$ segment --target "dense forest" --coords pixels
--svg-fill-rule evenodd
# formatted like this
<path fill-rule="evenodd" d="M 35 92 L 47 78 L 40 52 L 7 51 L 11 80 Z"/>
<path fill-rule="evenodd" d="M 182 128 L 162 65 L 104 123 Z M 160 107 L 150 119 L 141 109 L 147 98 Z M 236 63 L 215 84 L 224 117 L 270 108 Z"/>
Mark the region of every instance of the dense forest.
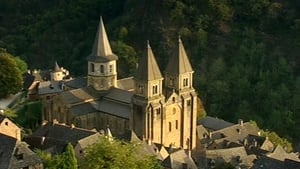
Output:
<path fill-rule="evenodd" d="M 138 59 L 142 54 L 146 44 L 146 40 L 150 40 L 152 48 L 161 68 L 163 69 L 177 44 L 177 37 L 181 36 L 195 71 L 195 79 L 194 84 L 205 107 L 207 114 L 234 122 L 238 119 L 253 120 L 262 128 L 277 132 L 279 135 L 287 138 L 295 143 L 300 141 L 300 59 L 298 55 L 300 51 L 300 1 L 295 0 L 155 0 L 14 0 L 0 0 L 0 48 L 4 48 L 9 52 L 25 60 L 30 68 L 52 68 L 55 61 L 70 70 L 74 76 L 84 75 L 86 71 L 86 56 L 90 53 L 100 15 L 102 14 L 113 50 L 119 57 L 119 77 L 125 77 L 133 74 Z"/>

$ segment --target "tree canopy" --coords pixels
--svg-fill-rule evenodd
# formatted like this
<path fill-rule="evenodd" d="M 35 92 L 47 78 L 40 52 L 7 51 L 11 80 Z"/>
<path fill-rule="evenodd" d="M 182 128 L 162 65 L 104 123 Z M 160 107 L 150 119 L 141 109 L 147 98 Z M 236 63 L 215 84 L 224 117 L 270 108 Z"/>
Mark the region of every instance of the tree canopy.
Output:
<path fill-rule="evenodd" d="M 91 169 L 100 169 L 104 168 L 115 169 L 162 169 L 162 167 L 154 157 L 145 155 L 138 154 L 137 151 L 140 145 L 131 143 L 127 143 L 116 140 L 110 141 L 109 139 L 102 137 L 100 141 L 92 145 L 84 151 L 84 158 L 80 164 L 80 168 Z"/>
<path fill-rule="evenodd" d="M 52 169 L 78 169 L 77 161 L 73 147 L 69 142 L 65 149 L 65 150 L 66 151 L 61 154 L 56 155 L 52 156 L 51 154 L 44 152 L 40 150 L 36 150 L 37 153 L 43 161 L 44 165 L 45 168 Z"/>
<path fill-rule="evenodd" d="M 11 94 L 14 94 L 21 90 L 22 86 L 22 76 L 21 72 L 17 66 L 13 56 L 5 51 L 5 50 L 0 48 L 0 98 L 4 98 Z"/>

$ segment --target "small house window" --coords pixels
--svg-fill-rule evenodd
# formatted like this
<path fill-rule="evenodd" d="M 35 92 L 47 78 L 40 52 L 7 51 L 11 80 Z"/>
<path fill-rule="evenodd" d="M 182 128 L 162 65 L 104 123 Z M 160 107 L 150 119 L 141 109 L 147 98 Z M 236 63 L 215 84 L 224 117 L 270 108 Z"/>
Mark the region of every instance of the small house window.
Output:
<path fill-rule="evenodd" d="M 159 115 L 161 114 L 161 109 L 159 107 L 156 111 L 156 114 Z"/>
<path fill-rule="evenodd" d="M 152 91 L 153 94 L 157 94 L 158 92 L 158 86 L 156 85 L 154 85 Z"/>
<path fill-rule="evenodd" d="M 8 122 L 5 122 L 5 125 L 8 126 Z"/>
<path fill-rule="evenodd" d="M 113 65 L 109 65 L 109 72 L 112 73 L 113 71 Z"/>
<path fill-rule="evenodd" d="M 178 120 L 176 120 L 175 123 L 175 128 L 178 129 Z"/>
<path fill-rule="evenodd" d="M 189 82 L 188 83 L 188 78 L 184 78 L 183 81 L 183 86 L 186 87 L 187 87 Z"/>
<path fill-rule="evenodd" d="M 191 106 L 191 100 L 187 100 L 187 106 Z"/>
<path fill-rule="evenodd" d="M 170 121 L 169 123 L 169 131 L 170 133 L 172 129 L 172 125 Z"/>

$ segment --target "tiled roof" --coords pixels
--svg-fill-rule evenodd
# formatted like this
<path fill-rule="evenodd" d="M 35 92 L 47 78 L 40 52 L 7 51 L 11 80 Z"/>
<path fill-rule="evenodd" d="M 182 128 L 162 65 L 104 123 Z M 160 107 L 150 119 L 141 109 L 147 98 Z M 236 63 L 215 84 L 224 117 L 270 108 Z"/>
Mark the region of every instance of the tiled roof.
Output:
<path fill-rule="evenodd" d="M 50 94 L 59 93 L 63 91 L 61 86 L 62 84 L 61 82 L 53 81 L 42 81 L 39 83 L 38 90 L 39 95 L 43 95 Z"/>
<path fill-rule="evenodd" d="M 97 111 L 95 107 L 96 107 L 96 102 L 92 101 L 93 102 L 88 102 L 72 106 L 71 105 L 70 112 L 76 115 L 82 115 L 95 112 Z"/>
<path fill-rule="evenodd" d="M 81 148 L 85 148 L 88 147 L 88 146 L 93 144 L 100 140 L 101 135 L 99 133 L 95 133 L 95 134 L 88 136 L 79 140 L 78 139 L 78 144 L 79 144 Z"/>
<path fill-rule="evenodd" d="M 100 17 L 100 20 L 97 33 L 95 39 L 93 47 L 92 52 L 88 57 L 87 59 L 90 61 L 95 62 L 104 62 L 113 60 L 117 60 L 118 58 L 112 51 L 110 45 L 106 32 L 103 22 L 102 17 Z"/>
<path fill-rule="evenodd" d="M 124 90 L 116 88 L 111 88 L 108 93 L 108 94 L 104 96 L 104 99 L 108 100 L 112 100 L 123 103 L 128 104 L 132 103 L 131 102 L 132 97 L 134 93 L 129 91 Z"/>
<path fill-rule="evenodd" d="M 17 140 L 14 138 L 4 135 L 0 133 L 0 164 L 0 168 L 7 169 L 5 168 L 9 168 L 10 162 L 10 158 L 11 160 L 12 156 L 16 143 Z"/>
<path fill-rule="evenodd" d="M 177 52 L 173 54 L 173 57 L 171 57 L 166 68 L 165 72 L 168 73 L 177 75 L 180 74 L 189 72 L 193 72 L 191 65 L 185 50 L 181 40 L 181 38 L 179 38 L 179 41 L 178 48 Z"/>
<path fill-rule="evenodd" d="M 177 169 L 182 169 L 183 167 L 183 165 L 188 165 L 186 166 L 190 169 L 197 169 L 197 167 L 193 160 L 187 155 L 183 149 L 181 149 L 179 150 L 174 152 L 169 155 L 162 163 L 163 166 L 168 168 Z"/>
<path fill-rule="evenodd" d="M 143 141 L 139 139 L 133 130 L 126 130 L 123 135 L 119 136 L 116 136 L 117 139 L 123 140 L 129 142 L 141 142 Z"/>
<path fill-rule="evenodd" d="M 283 161 L 279 160 L 264 156 L 260 156 L 255 163 L 251 168 L 252 169 L 300 169 L 300 162 L 295 161 L 286 159 L 286 160 Z"/>
<path fill-rule="evenodd" d="M 197 124 L 199 125 L 203 125 L 206 129 L 213 130 L 213 131 L 222 129 L 228 127 L 233 126 L 234 124 L 223 120 L 221 119 L 215 118 L 208 116 L 207 116 L 203 118 L 198 120 Z"/>
<path fill-rule="evenodd" d="M 88 136 L 92 135 L 96 133 L 95 131 L 78 128 L 65 125 L 61 124 L 57 124 L 47 123 L 47 124 L 41 127 L 35 131 L 32 135 L 32 137 L 45 137 L 52 138 L 57 140 L 61 140 L 72 143 L 73 144 L 79 140 Z"/>
<path fill-rule="evenodd" d="M 207 156 L 205 157 L 209 159 L 220 160 L 215 162 L 219 163 L 226 162 L 230 162 L 231 164 L 236 165 L 241 163 L 244 165 L 248 166 L 248 167 L 253 165 L 253 163 L 256 158 L 256 156 L 254 155 L 247 155 L 245 148 L 242 146 L 238 147 L 230 148 L 223 149 L 207 150 L 206 149 L 205 155 Z"/>
<path fill-rule="evenodd" d="M 282 146 L 278 145 L 277 146 L 272 153 L 268 154 L 267 156 L 271 158 L 278 159 L 276 160 L 284 161 L 286 159 L 294 160 L 295 161 L 300 162 L 299 154 L 295 153 L 288 153 L 284 150 Z"/>
<path fill-rule="evenodd" d="M 148 42 L 146 53 L 140 60 L 138 65 L 139 65 L 134 78 L 135 78 L 135 80 L 143 81 L 158 80 L 162 79 L 163 78 L 159 69 L 158 65 L 154 56 L 151 48 Z"/>
<path fill-rule="evenodd" d="M 78 78 L 71 79 L 65 82 L 64 84 L 69 87 L 75 89 L 81 88 L 87 86 L 87 78 L 85 77 L 76 77 Z"/>
<path fill-rule="evenodd" d="M 102 101 L 98 101 L 96 109 L 101 112 L 102 112 L 116 116 L 127 119 L 131 118 L 130 117 L 131 109 L 130 105 L 122 104 L 115 102 L 107 100 L 100 100 Z"/>
<path fill-rule="evenodd" d="M 1 134 L 0 135 L 0 168 L 7 169 L 23 168 L 25 167 L 37 165 L 42 163 L 42 161 L 29 149 L 27 144 L 23 142 L 18 141 L 14 138 Z"/>
<path fill-rule="evenodd" d="M 134 79 L 133 77 L 129 77 L 127 78 L 119 79 L 117 82 L 117 84 L 118 88 L 129 91 L 131 91 L 135 89 L 134 83 Z"/>
<path fill-rule="evenodd" d="M 91 92 L 86 88 L 78 88 L 80 89 L 76 89 L 63 92 L 60 95 L 61 97 L 66 104 L 71 104 L 83 102 L 87 100 L 94 99 L 96 100 L 96 97 L 95 99 L 92 93 L 91 95 Z"/>

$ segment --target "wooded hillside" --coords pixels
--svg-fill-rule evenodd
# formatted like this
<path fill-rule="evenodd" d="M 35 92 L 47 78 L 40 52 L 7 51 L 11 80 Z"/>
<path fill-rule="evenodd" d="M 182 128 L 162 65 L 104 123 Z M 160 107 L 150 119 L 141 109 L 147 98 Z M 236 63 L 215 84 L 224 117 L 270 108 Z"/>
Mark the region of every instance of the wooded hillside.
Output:
<path fill-rule="evenodd" d="M 31 68 L 52 68 L 55 61 L 68 69 L 75 75 L 84 75 L 86 71 L 86 56 L 90 53 L 100 15 L 103 16 L 109 38 L 112 42 L 113 51 L 119 55 L 120 78 L 133 74 L 137 60 L 141 55 L 146 45 L 146 40 L 150 40 L 152 48 L 162 70 L 166 64 L 171 53 L 172 48 L 176 47 L 178 35 L 180 34 L 195 71 L 195 86 L 202 100 L 208 115 L 215 116 L 234 122 L 241 118 L 245 120 L 255 120 L 260 127 L 276 131 L 280 135 L 295 141 L 300 139 L 300 32 L 300 1 L 293 0 L 181 0 L 42 0 L 0 0 L 0 47 L 25 60 Z"/>

